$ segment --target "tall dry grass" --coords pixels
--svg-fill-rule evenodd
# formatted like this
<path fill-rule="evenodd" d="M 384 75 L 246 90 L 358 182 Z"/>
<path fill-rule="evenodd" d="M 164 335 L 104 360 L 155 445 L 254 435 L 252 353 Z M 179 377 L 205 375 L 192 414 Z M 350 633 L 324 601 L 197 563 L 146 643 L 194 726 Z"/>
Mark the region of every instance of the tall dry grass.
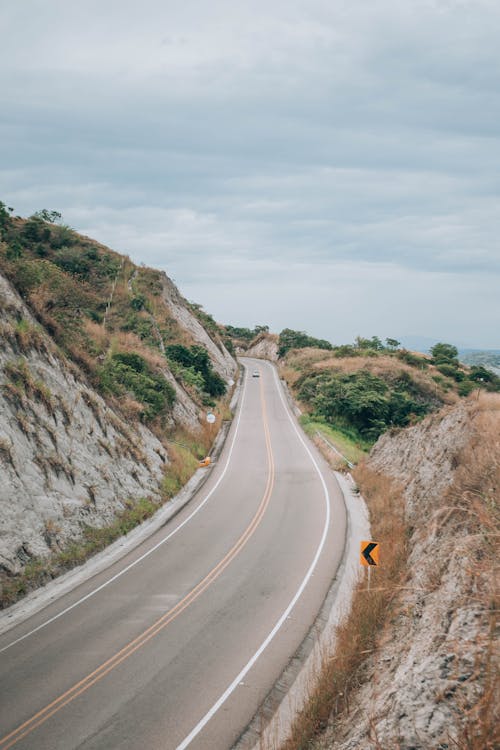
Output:
<path fill-rule="evenodd" d="M 470 584 L 468 594 L 471 603 L 479 604 L 488 614 L 489 629 L 485 636 L 484 646 L 476 660 L 475 673 L 478 690 L 478 698 L 472 707 L 464 705 L 462 709 L 465 721 L 452 745 L 457 750 L 494 750 L 500 746 L 500 660 L 498 631 L 500 552 L 500 394 L 479 393 L 470 397 L 468 403 L 470 440 L 460 453 L 453 483 L 445 495 L 444 507 L 447 511 L 447 523 L 452 524 L 460 534 L 462 546 L 467 549 L 467 560 Z"/>
<path fill-rule="evenodd" d="M 282 745 L 281 750 L 308 750 L 313 747 L 314 741 L 324 730 L 328 724 L 334 724 L 350 706 L 356 689 L 364 682 L 363 663 L 376 646 L 378 635 L 391 614 L 398 591 L 404 584 L 406 573 L 404 563 L 406 556 L 406 530 L 404 518 L 404 506 L 401 489 L 387 478 L 370 470 L 366 465 L 362 463 L 355 471 L 356 480 L 363 486 L 363 492 L 371 510 L 373 538 L 380 542 L 383 553 L 380 567 L 373 571 L 369 590 L 366 579 L 359 583 L 355 591 L 350 614 L 337 630 L 334 654 L 325 655 L 321 673 L 307 705 L 294 724 L 289 739 Z"/>

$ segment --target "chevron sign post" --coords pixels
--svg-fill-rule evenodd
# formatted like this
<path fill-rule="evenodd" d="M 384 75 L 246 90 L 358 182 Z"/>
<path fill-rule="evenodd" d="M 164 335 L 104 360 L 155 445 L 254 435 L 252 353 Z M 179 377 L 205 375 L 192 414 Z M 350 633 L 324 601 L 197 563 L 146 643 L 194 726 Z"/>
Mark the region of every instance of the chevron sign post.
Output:
<path fill-rule="evenodd" d="M 368 590 L 370 590 L 371 578 L 371 571 L 372 567 L 377 567 L 379 564 L 379 543 L 372 541 L 361 541 L 360 546 L 360 563 L 364 566 L 368 568 Z"/>
<path fill-rule="evenodd" d="M 361 541 L 360 548 L 360 561 L 362 565 L 367 566 L 379 566 L 379 543 L 371 541 Z"/>

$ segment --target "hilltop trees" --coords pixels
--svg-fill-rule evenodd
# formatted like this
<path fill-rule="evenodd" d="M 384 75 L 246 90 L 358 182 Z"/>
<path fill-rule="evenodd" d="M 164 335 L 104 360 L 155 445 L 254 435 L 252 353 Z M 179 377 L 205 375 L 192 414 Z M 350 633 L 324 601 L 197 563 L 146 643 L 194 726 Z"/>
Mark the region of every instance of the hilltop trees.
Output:
<path fill-rule="evenodd" d="M 447 343 L 439 342 L 434 345 L 430 350 L 434 364 L 454 364 L 458 365 L 458 351 L 455 346 Z"/>
<path fill-rule="evenodd" d="M 282 330 L 279 336 L 279 348 L 278 355 L 281 357 L 285 355 L 288 350 L 296 348 L 302 348 L 311 347 L 329 350 L 333 349 L 332 345 L 329 341 L 312 337 L 302 331 L 297 331 L 287 328 Z"/>

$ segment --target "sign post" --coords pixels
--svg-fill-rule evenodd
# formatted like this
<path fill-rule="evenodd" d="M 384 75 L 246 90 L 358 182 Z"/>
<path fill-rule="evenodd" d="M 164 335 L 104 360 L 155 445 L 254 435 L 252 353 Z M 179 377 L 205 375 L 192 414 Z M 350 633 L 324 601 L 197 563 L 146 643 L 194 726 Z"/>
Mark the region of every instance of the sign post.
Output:
<path fill-rule="evenodd" d="M 371 576 L 371 568 L 379 566 L 379 543 L 371 541 L 361 541 L 360 546 L 360 563 L 364 566 L 368 568 L 368 590 L 370 590 Z"/>

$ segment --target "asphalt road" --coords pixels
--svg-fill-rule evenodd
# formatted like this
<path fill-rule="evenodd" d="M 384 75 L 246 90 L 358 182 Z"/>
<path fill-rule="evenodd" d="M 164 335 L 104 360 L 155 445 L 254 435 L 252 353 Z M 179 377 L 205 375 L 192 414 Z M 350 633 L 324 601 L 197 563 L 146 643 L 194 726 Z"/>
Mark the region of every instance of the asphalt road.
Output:
<path fill-rule="evenodd" d="M 342 497 L 333 475 L 295 425 L 272 365 L 255 360 L 242 360 L 247 367 L 239 407 L 223 451 L 201 491 L 177 516 L 146 542 L 110 568 L 85 583 L 0 638 L 0 749 L 71 750 L 75 749 L 166 750 L 227 750 L 237 740 L 313 623 L 341 559 L 347 522 Z M 81 602 L 59 617 L 60 613 L 83 598 Z M 45 626 L 17 641 L 46 622 Z"/>

